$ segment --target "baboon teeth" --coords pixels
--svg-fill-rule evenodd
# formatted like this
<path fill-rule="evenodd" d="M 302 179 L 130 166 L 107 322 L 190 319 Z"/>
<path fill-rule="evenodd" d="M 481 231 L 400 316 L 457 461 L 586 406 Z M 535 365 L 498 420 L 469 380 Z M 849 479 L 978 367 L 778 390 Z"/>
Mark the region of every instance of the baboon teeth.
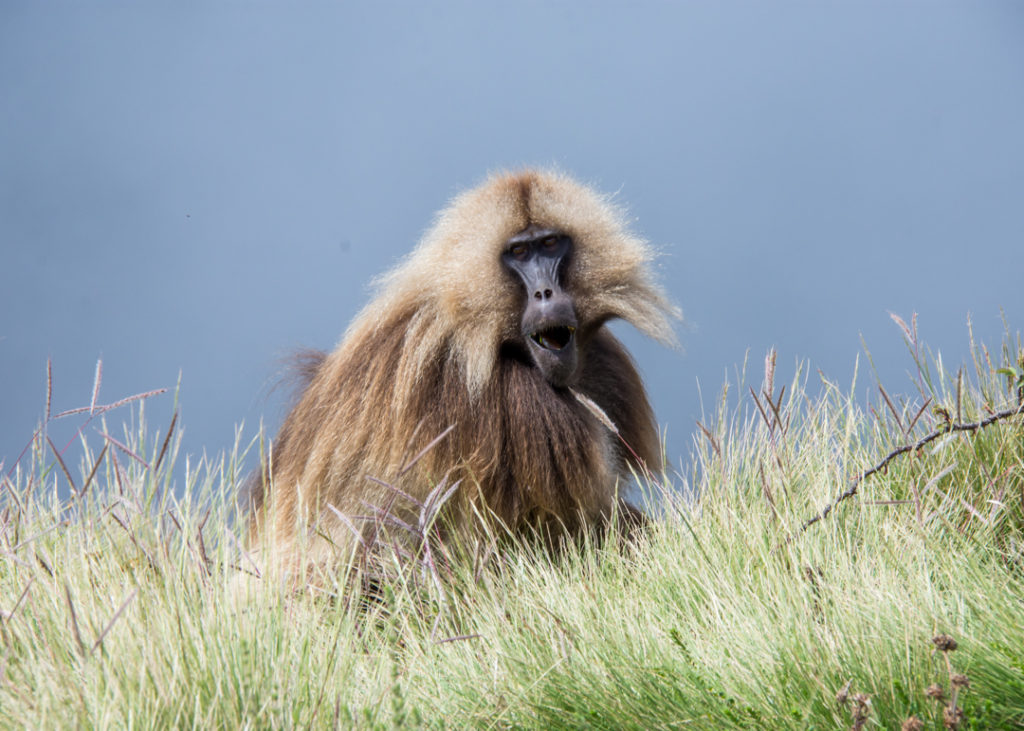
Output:
<path fill-rule="evenodd" d="M 532 334 L 531 337 L 537 344 L 546 349 L 556 351 L 560 351 L 569 344 L 576 328 L 569 326 L 560 326 L 543 330 Z"/>

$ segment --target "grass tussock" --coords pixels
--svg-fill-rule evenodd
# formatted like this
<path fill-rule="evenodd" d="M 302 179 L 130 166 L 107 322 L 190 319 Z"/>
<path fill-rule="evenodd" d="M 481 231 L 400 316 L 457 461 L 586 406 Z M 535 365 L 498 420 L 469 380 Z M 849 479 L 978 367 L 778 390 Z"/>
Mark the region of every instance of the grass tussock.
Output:
<path fill-rule="evenodd" d="M 142 425 L 115 429 L 112 415 L 145 401 L 96 406 L 100 373 L 90 406 L 65 417 L 101 424 L 63 450 L 46 435 L 51 413 L 26 453 L 1 471 L 0 501 L 0 727 L 290 727 L 669 728 L 1007 728 L 1024 726 L 1024 434 L 1020 343 L 1007 342 L 997 355 L 972 342 L 970 367 L 947 368 L 940 357 L 922 353 L 915 327 L 904 327 L 913 364 L 914 391 L 902 397 L 879 386 L 865 405 L 848 389 L 798 368 L 784 386 L 771 353 L 758 388 L 725 388 L 714 415 L 699 425 L 687 474 L 650 481 L 652 525 L 633 546 L 580 542 L 555 555 L 535 545 L 483 536 L 476 546 L 453 546 L 430 540 L 418 556 L 379 550 L 371 597 L 335 582 L 298 592 L 260 578 L 261 554 L 245 547 L 245 526 L 236 506 L 242 445 L 223 458 L 179 465 L 175 424 L 149 435 Z M 252 590 L 238 599 L 240 575 Z M 1009 408 L 1010 415 L 970 428 Z M 411 528 L 430 534 L 431 520 Z"/>

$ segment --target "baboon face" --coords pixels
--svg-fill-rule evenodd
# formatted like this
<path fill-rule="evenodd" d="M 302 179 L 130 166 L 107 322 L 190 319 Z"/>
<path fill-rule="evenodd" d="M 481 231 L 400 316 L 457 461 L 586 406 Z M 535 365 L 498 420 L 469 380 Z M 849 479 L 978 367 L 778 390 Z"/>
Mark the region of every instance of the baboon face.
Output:
<path fill-rule="evenodd" d="M 577 371 L 578 353 L 576 333 L 578 324 L 572 295 L 563 287 L 563 275 L 572 253 L 573 243 L 570 237 L 557 230 L 533 225 L 510 238 L 502 255 L 503 264 L 522 285 L 525 297 L 521 320 L 522 343 L 531 360 L 553 386 L 561 388 L 570 385 Z"/>

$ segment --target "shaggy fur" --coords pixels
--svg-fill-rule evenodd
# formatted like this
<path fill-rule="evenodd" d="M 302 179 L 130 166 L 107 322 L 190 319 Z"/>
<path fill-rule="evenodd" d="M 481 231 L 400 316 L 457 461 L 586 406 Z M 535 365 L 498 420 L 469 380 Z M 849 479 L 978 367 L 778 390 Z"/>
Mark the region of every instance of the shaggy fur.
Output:
<path fill-rule="evenodd" d="M 440 480 L 460 481 L 457 499 L 450 501 L 456 520 L 472 507 L 483 507 L 510 528 L 556 522 L 571 532 L 610 515 L 619 479 L 627 473 L 631 457 L 621 443 L 572 393 L 584 394 L 600 406 L 647 467 L 660 467 L 658 434 L 642 381 L 630 356 L 604 325 L 613 318 L 625 319 L 655 339 L 673 343 L 671 319 L 679 315 L 652 277 L 650 247 L 626 231 L 621 214 L 608 200 L 560 174 L 526 171 L 499 175 L 456 198 L 406 260 L 381 279 L 379 293 L 353 321 L 333 354 L 305 364 L 310 381 L 283 425 L 272 451 L 271 480 L 262 480 L 253 493 L 252 537 L 267 532 L 274 545 L 286 554 L 299 532 L 313 527 L 337 546 L 353 545 L 353 528 L 373 507 L 393 504 L 396 492 L 367 477 L 372 476 L 421 501 Z M 554 389 L 531 362 L 520 331 L 525 296 L 521 283 L 500 261 L 508 239 L 533 223 L 569 234 L 574 246 L 562 283 L 576 305 L 580 366 L 571 389 Z M 408 468 L 411 459 L 452 425 L 453 429 Z M 353 519 L 348 526 L 327 505 Z"/>

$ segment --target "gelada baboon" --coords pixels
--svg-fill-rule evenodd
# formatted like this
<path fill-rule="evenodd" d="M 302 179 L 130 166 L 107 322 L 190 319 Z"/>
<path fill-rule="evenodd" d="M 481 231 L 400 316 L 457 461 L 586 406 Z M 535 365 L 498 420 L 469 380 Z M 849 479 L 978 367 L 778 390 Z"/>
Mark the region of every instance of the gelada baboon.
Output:
<path fill-rule="evenodd" d="M 651 275 L 652 249 L 625 228 L 621 212 L 602 196 L 558 173 L 527 171 L 493 176 L 479 187 L 459 195 L 438 218 L 416 249 L 379 282 L 379 293 L 352 322 L 335 351 L 308 364 L 308 383 L 283 425 L 272 448 L 271 477 L 253 491 L 252 537 L 266 535 L 275 548 L 287 554 L 303 530 L 328 547 L 354 547 L 378 508 L 400 504 L 415 513 L 413 500 L 395 497 L 399 490 L 421 503 L 440 481 L 459 487 L 446 506 L 456 520 L 486 513 L 513 530 L 527 526 L 575 532 L 610 516 L 620 480 L 639 456 L 641 469 L 661 466 L 658 433 L 643 385 L 632 358 L 604 325 L 620 317 L 661 342 L 674 342 L 671 319 L 680 316 Z M 606 415 L 621 435 L 621 441 L 600 418 Z"/>

